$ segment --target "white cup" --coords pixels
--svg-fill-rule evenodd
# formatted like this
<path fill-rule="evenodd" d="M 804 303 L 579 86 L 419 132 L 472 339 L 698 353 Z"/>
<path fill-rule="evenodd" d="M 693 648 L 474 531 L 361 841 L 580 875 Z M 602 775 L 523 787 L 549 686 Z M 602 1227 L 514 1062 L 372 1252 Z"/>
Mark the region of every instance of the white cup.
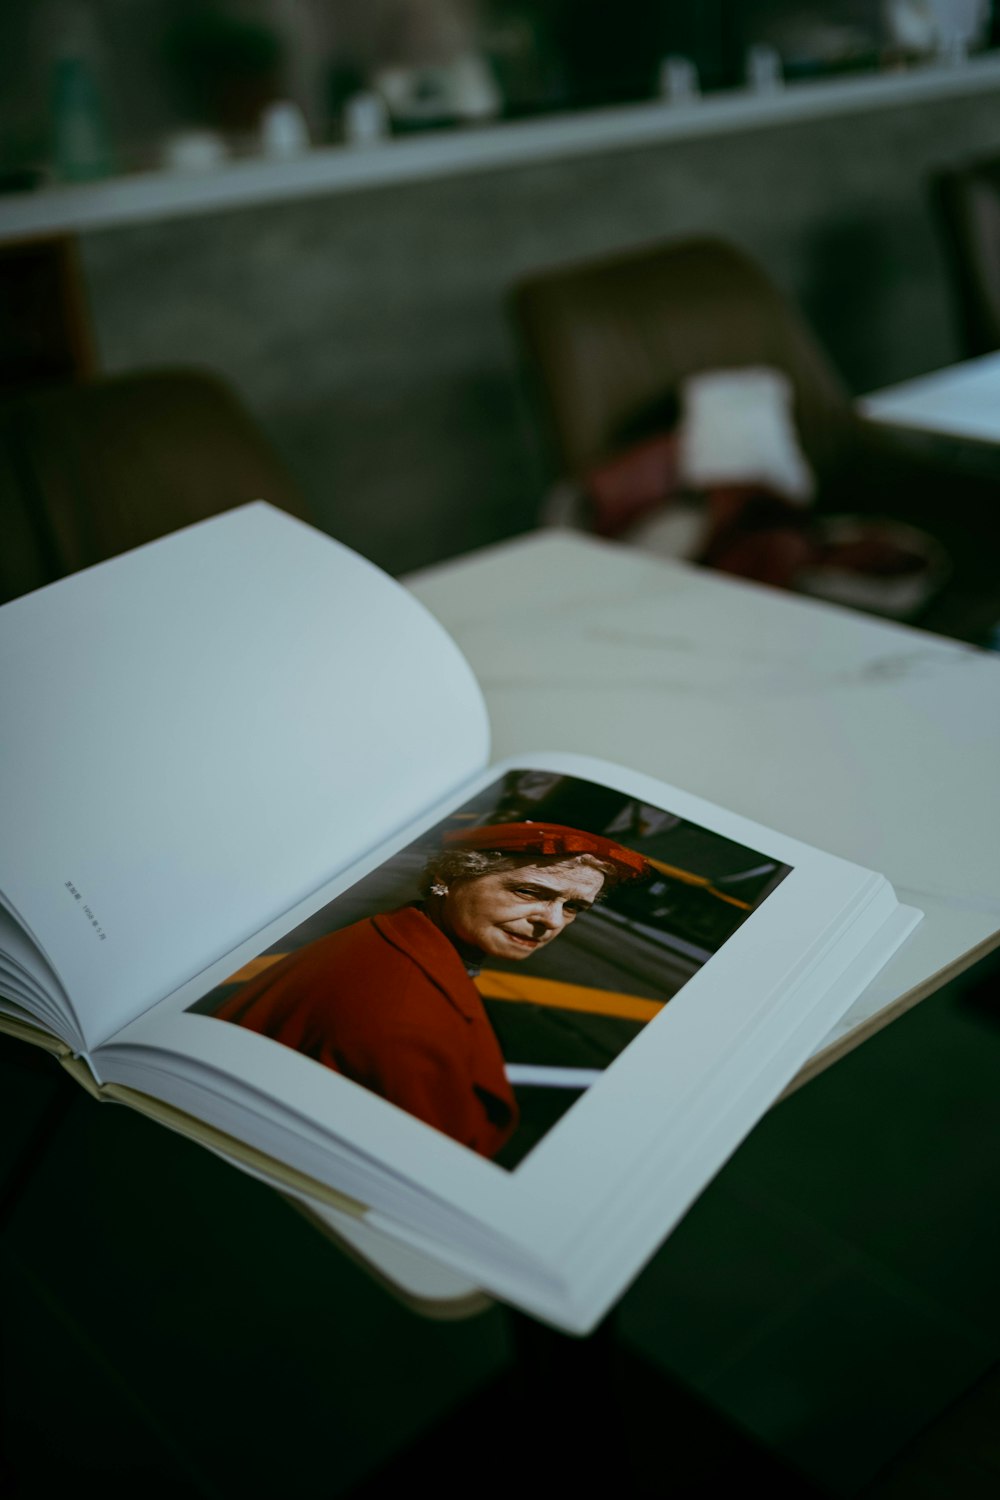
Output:
<path fill-rule="evenodd" d="M 659 94 L 665 99 L 673 103 L 680 103 L 698 98 L 701 92 L 699 76 L 694 61 L 682 55 L 667 55 L 661 61 L 659 71 Z"/>
<path fill-rule="evenodd" d="M 780 89 L 784 83 L 781 57 L 777 49 L 767 44 L 760 43 L 749 47 L 746 56 L 746 76 L 748 85 L 753 91 L 762 93 L 773 92 Z"/>
<path fill-rule="evenodd" d="M 190 129 L 177 132 L 166 139 L 162 151 L 163 166 L 168 170 L 187 173 L 211 172 L 221 166 L 228 158 L 229 152 L 226 142 L 219 133 L 206 129 Z"/>
<path fill-rule="evenodd" d="M 364 91 L 350 96 L 345 102 L 343 108 L 344 137 L 347 142 L 357 146 L 370 145 L 382 141 L 389 133 L 389 121 L 387 108 L 382 98 L 376 92 Z"/>
<path fill-rule="evenodd" d="M 310 139 L 308 127 L 302 110 L 293 101 L 276 101 L 265 108 L 261 116 L 260 125 L 261 146 L 265 156 L 283 159 L 302 154 L 309 149 Z"/>

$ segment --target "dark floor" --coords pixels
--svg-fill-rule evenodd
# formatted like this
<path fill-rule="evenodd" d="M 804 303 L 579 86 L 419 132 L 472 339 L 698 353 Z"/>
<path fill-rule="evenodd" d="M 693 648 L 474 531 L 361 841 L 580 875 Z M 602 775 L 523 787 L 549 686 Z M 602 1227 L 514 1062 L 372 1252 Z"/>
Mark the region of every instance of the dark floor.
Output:
<path fill-rule="evenodd" d="M 140 1487 L 145 1496 L 380 1496 L 432 1482 L 438 1493 L 535 1493 L 544 1484 L 639 1495 L 708 1496 L 759 1480 L 772 1499 L 864 1495 L 867 1500 L 975 1500 L 1000 1493 L 1000 959 L 994 958 L 899 1021 L 769 1114 L 591 1341 L 560 1340 L 497 1308 L 466 1322 L 427 1322 L 394 1301 L 272 1194 L 202 1151 L 123 1109 L 95 1104 L 42 1055 L 5 1039 L 0 1050 L 0 1160 L 12 1190 L 1 1254 L 5 1288 L 2 1493 L 26 1500 L 61 1494 L 87 1480 Z M 63 1089 L 66 1107 L 47 1150 L 17 1182 L 26 1147 Z"/>

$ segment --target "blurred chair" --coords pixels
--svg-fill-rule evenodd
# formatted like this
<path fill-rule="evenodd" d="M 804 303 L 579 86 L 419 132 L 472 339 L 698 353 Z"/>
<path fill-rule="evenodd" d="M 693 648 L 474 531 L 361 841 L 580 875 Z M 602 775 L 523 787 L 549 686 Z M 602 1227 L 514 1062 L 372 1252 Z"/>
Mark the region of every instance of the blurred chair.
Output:
<path fill-rule="evenodd" d="M 585 485 L 589 473 L 635 437 L 676 416 L 679 389 L 686 377 L 709 371 L 764 366 L 783 372 L 792 387 L 792 410 L 800 447 L 816 477 L 816 512 L 886 516 L 926 530 L 949 551 L 954 569 L 950 585 L 915 622 L 947 633 L 977 638 L 1000 611 L 996 563 L 998 485 L 958 470 L 954 463 L 912 448 L 902 436 L 863 418 L 802 315 L 747 254 L 725 241 L 707 238 L 666 242 L 527 276 L 512 289 L 512 311 L 546 444 L 551 480 L 566 479 Z"/>
<path fill-rule="evenodd" d="M 958 323 L 962 357 L 973 357 L 1000 348 L 1000 155 L 971 161 L 939 172 L 930 179 L 931 196 L 945 254 Z"/>
<path fill-rule="evenodd" d="M 200 371 L 168 370 L 128 375 L 13 397 L 0 404 L 0 602 L 199 520 L 260 497 L 304 519 L 304 502 L 259 428 L 226 383 Z"/>
<path fill-rule="evenodd" d="M 798 433 L 812 467 L 825 471 L 838 464 L 854 423 L 847 392 L 800 317 L 748 256 L 722 241 L 701 239 L 657 244 L 626 253 L 528 276 L 514 288 L 514 309 L 559 475 L 578 477 L 616 447 L 626 433 L 662 403 L 670 403 L 684 377 L 710 369 L 765 365 L 783 370 L 793 379 Z"/>

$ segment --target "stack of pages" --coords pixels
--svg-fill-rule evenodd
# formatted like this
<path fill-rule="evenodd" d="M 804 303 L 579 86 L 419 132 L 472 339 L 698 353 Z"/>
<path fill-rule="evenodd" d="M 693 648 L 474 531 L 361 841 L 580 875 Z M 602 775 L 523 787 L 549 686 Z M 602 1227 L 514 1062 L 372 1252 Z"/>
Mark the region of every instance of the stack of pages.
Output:
<path fill-rule="evenodd" d="M 422 1257 L 570 1332 L 592 1329 L 822 1039 L 919 921 L 883 878 L 627 768 L 528 747 L 514 759 L 490 766 L 487 711 L 471 670 L 446 632 L 405 589 L 338 543 L 260 502 L 200 524 L 11 603 L 0 610 L 0 696 L 5 707 L 0 820 L 0 1026 L 50 1049 L 98 1097 L 126 1103 L 196 1138 L 299 1201 L 375 1259 Z"/>

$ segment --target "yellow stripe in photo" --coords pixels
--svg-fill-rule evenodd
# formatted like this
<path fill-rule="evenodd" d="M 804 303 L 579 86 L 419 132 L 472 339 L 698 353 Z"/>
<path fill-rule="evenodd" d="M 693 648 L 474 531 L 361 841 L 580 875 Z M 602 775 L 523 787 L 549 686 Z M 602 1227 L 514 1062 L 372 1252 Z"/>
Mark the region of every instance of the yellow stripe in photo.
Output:
<path fill-rule="evenodd" d="M 637 996 L 547 979 L 516 975 L 485 969 L 474 980 L 481 994 L 487 998 L 516 1002 L 526 1002 L 553 1008 L 613 1016 L 646 1023 L 659 1013 L 665 1003 Z"/>

